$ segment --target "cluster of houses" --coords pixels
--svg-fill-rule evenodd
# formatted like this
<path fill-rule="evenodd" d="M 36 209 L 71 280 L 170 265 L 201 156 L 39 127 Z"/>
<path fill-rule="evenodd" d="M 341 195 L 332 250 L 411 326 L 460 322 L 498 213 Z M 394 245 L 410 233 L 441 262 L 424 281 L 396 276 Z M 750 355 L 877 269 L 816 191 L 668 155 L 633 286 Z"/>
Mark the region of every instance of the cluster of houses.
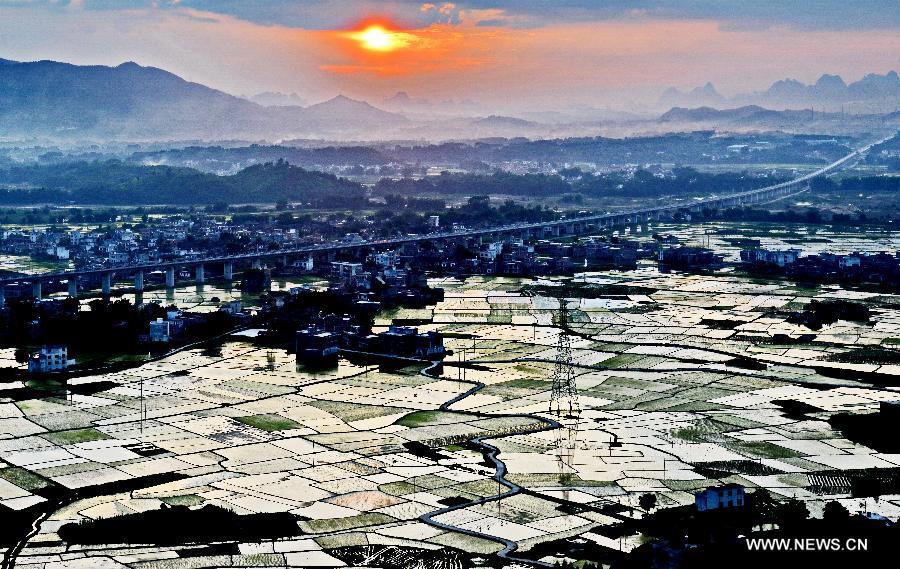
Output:
<path fill-rule="evenodd" d="M 724 266 L 724 257 L 707 248 L 683 245 L 679 246 L 667 247 L 659 249 L 658 259 L 659 263 L 665 268 L 671 268 L 684 270 L 693 269 L 714 269 Z"/>
<path fill-rule="evenodd" d="M 818 254 L 802 256 L 799 249 L 771 250 L 756 247 L 742 250 L 740 254 L 741 260 L 751 271 L 777 273 L 803 280 L 839 282 L 862 282 L 889 285 L 900 285 L 900 251 L 894 254 L 884 253 L 864 253 L 836 254 L 823 252 Z"/>
<path fill-rule="evenodd" d="M 312 325 L 296 333 L 295 346 L 297 362 L 313 366 L 335 364 L 340 350 L 370 355 L 417 359 L 441 359 L 445 354 L 442 335 L 434 331 L 420 332 L 416 327 L 398 326 L 390 326 L 386 331 L 376 334 L 352 323 L 352 319 L 345 316 L 331 319 L 318 325 Z"/>
<path fill-rule="evenodd" d="M 37 227 L 3 230 L 0 234 L 0 253 L 14 255 L 29 256 L 33 259 L 63 263 L 79 269 L 90 269 L 181 260 L 188 261 L 226 252 L 223 248 L 227 244 L 219 239 L 226 233 L 229 237 L 228 242 L 242 241 L 260 249 L 299 246 L 318 236 L 299 232 L 296 228 L 282 228 L 265 222 L 241 223 L 197 215 L 188 217 L 176 215 L 155 219 L 150 223 L 128 225 L 115 229 L 100 227 L 93 229 L 75 229 L 67 227 Z"/>
<path fill-rule="evenodd" d="M 473 274 L 518 276 L 541 275 L 570 275 L 577 271 L 609 269 L 633 269 L 641 259 L 651 259 L 656 255 L 657 244 L 653 241 L 589 239 L 570 243 L 544 240 L 534 242 L 512 239 L 483 243 L 476 239 L 470 239 L 463 245 L 452 243 L 407 244 L 390 253 L 378 254 L 390 256 L 395 264 L 410 266 L 447 275 L 468 275 Z"/>

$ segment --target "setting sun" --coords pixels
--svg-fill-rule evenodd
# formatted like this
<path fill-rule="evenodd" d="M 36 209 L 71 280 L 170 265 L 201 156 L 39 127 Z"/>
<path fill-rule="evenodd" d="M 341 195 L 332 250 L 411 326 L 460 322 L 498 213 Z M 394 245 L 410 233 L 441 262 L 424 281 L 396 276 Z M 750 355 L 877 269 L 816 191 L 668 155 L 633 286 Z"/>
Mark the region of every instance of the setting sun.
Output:
<path fill-rule="evenodd" d="M 408 35 L 401 32 L 395 32 L 387 29 L 379 25 L 371 25 L 360 31 L 352 33 L 348 36 L 359 42 L 363 48 L 373 51 L 391 51 L 409 45 L 409 40 Z"/>

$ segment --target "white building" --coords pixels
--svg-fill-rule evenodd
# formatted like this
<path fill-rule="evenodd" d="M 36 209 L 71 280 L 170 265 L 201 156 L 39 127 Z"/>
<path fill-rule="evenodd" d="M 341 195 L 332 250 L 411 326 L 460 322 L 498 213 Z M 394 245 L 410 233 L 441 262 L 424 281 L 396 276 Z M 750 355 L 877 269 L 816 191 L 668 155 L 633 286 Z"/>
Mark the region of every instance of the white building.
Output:
<path fill-rule="evenodd" d="M 294 260 L 292 264 L 293 267 L 309 272 L 313 270 L 314 266 L 314 261 L 311 255 L 304 259 Z"/>
<path fill-rule="evenodd" d="M 479 257 L 484 260 L 489 261 L 494 261 L 498 255 L 502 252 L 503 244 L 502 242 L 496 241 L 488 244 L 483 250 L 479 252 Z"/>
<path fill-rule="evenodd" d="M 171 338 L 171 322 L 167 320 L 163 320 L 162 318 L 158 318 L 154 321 L 150 322 L 149 329 L 150 330 L 149 339 L 152 342 L 169 342 Z"/>
<path fill-rule="evenodd" d="M 62 345 L 48 345 L 42 347 L 40 351 L 30 356 L 28 363 L 28 371 L 31 373 L 48 373 L 66 370 L 70 365 L 74 363 L 74 360 L 69 360 L 67 347 Z"/>
<path fill-rule="evenodd" d="M 333 277 L 341 278 L 342 279 L 355 277 L 362 272 L 364 266 L 360 263 L 346 262 L 331 262 L 331 273 Z"/>
<path fill-rule="evenodd" d="M 744 507 L 745 491 L 744 487 L 738 484 L 726 484 L 718 487 L 712 487 L 700 492 L 695 495 L 695 504 L 698 511 L 705 511 L 717 509 L 741 507 Z"/>

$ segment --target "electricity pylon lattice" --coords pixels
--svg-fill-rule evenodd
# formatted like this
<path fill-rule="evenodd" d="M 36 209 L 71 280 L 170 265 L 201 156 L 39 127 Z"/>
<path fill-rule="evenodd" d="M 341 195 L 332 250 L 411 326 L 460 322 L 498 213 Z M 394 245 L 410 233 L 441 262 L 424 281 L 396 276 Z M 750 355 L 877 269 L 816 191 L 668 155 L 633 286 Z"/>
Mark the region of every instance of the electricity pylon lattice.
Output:
<path fill-rule="evenodd" d="M 580 412 L 577 389 L 575 383 L 575 374 L 572 365 L 572 356 L 569 338 L 567 333 L 568 323 L 566 300 L 561 298 L 557 325 L 560 330 L 558 338 L 550 405 L 550 412 L 558 416 L 567 416 Z"/>
<path fill-rule="evenodd" d="M 556 449 L 560 483 L 566 485 L 570 482 L 573 471 L 573 455 L 576 444 L 580 417 L 580 409 L 568 333 L 568 320 L 566 299 L 560 299 L 560 308 L 557 320 L 559 332 L 550 403 L 550 411 L 560 426 L 556 431 Z M 568 499 L 568 489 L 564 493 L 564 499 Z"/>

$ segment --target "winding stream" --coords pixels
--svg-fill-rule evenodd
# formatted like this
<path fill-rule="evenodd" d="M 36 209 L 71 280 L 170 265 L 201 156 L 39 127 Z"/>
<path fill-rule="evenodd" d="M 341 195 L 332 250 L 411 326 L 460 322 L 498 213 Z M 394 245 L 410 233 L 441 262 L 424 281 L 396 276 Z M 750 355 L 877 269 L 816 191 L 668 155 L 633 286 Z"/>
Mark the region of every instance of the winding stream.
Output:
<path fill-rule="evenodd" d="M 434 517 L 451 512 L 500 500 L 519 494 L 523 489 L 518 485 L 506 479 L 507 468 L 504 462 L 498 458 L 500 450 L 484 440 L 547 431 L 562 427 L 557 421 L 539 416 L 514 414 L 486 415 L 487 417 L 526 418 L 543 422 L 544 426 L 537 429 L 532 428 L 501 434 L 480 436 L 469 440 L 481 450 L 486 460 L 492 462 L 496 470 L 492 478 L 508 489 L 505 492 L 450 506 L 424 514 L 419 517 L 420 521 L 437 528 L 487 540 L 503 545 L 503 548 L 495 554 L 502 558 L 536 567 L 553 567 L 553 565 L 545 562 L 518 557 L 512 555 L 519 547 L 517 542 L 504 538 L 448 524 L 435 520 Z M 442 411 L 450 411 L 450 406 L 476 393 L 485 387 L 483 383 L 464 380 L 456 380 L 462 383 L 472 384 L 472 388 L 443 403 L 438 409 Z M 429 373 L 444 362 L 437 361 L 420 371 L 421 374 L 433 378 L 438 376 Z"/>

